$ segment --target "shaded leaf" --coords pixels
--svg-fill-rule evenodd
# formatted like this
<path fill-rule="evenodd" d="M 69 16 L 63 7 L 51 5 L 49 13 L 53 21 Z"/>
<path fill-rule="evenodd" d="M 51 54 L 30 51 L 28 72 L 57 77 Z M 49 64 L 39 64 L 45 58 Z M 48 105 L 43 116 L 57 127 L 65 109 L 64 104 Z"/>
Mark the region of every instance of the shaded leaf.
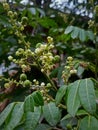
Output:
<path fill-rule="evenodd" d="M 33 97 L 35 105 L 37 106 L 42 105 L 40 106 L 44 105 L 44 101 L 40 91 L 36 91 L 34 92 L 33 92 L 31 96 Z"/>
<path fill-rule="evenodd" d="M 61 86 L 57 92 L 55 99 L 56 103 L 57 106 L 61 101 L 66 92 L 67 85 L 66 87 L 66 85 L 62 85 L 64 86 Z"/>
<path fill-rule="evenodd" d="M 18 126 L 23 116 L 24 110 L 24 106 L 23 105 L 25 104 L 21 103 L 17 103 L 14 108 L 12 112 L 9 120 L 5 128 L 5 130 L 12 130 L 17 126 Z"/>
<path fill-rule="evenodd" d="M 72 30 L 71 36 L 73 39 L 78 38 L 79 32 L 79 28 L 78 27 L 74 27 L 73 32 Z"/>
<path fill-rule="evenodd" d="M 35 130 L 36 127 L 39 121 L 41 114 L 41 109 L 36 107 L 34 111 L 35 112 L 29 112 L 26 114 L 26 118 L 24 126 L 25 128 L 25 130 Z"/>
<path fill-rule="evenodd" d="M 86 116 L 86 117 L 82 119 L 80 123 L 79 130 L 98 130 L 98 121 L 95 117 L 91 116 Z"/>
<path fill-rule="evenodd" d="M 24 111 L 27 112 L 31 111 L 32 113 L 34 110 L 34 100 L 32 95 L 28 95 L 30 96 L 27 96 L 24 102 Z"/>
<path fill-rule="evenodd" d="M 67 109 L 70 115 L 71 114 L 72 116 L 76 116 L 75 115 L 80 105 L 80 101 L 78 93 L 79 83 L 80 85 L 80 80 L 76 81 L 73 83 L 69 85 L 69 88 L 67 100 Z"/>
<path fill-rule="evenodd" d="M 96 102 L 95 95 L 94 86 L 93 82 L 89 79 L 84 79 L 80 81 L 79 90 L 79 94 L 80 100 L 82 105 L 86 111 L 92 114 L 94 114 L 96 110 Z"/>
<path fill-rule="evenodd" d="M 61 115 L 60 111 L 58 107 L 56 107 L 55 103 L 51 102 L 49 103 L 45 105 L 44 104 L 43 110 L 43 114 L 47 122 L 52 126 L 54 126 L 60 121 Z"/>
<path fill-rule="evenodd" d="M 3 111 L 0 115 L 0 127 L 2 125 L 10 114 L 15 104 L 16 103 L 12 103 L 8 105 Z"/>
<path fill-rule="evenodd" d="M 92 31 L 87 31 L 87 35 L 89 39 L 93 41 L 94 39 L 94 35 Z"/>
<path fill-rule="evenodd" d="M 52 129 L 51 126 L 50 126 L 46 124 L 39 124 L 35 130 L 51 130 Z"/>
<path fill-rule="evenodd" d="M 78 110 L 76 114 L 77 116 L 88 115 L 88 113 L 84 110 L 80 110 L 79 111 Z"/>
<path fill-rule="evenodd" d="M 79 38 L 81 41 L 85 41 L 86 39 L 86 32 L 82 29 L 80 29 L 79 34 Z"/>
<path fill-rule="evenodd" d="M 68 26 L 65 30 L 66 31 L 63 33 L 68 34 L 71 32 L 72 32 L 74 27 L 72 26 Z"/>

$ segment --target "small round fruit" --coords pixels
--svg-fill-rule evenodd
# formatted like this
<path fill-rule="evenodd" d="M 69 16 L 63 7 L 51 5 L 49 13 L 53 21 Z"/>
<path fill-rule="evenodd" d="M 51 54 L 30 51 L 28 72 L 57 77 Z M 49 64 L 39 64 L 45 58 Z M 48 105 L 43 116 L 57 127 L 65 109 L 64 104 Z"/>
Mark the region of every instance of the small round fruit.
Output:
<path fill-rule="evenodd" d="M 25 81 L 27 79 L 27 75 L 23 73 L 23 74 L 20 75 L 20 79 L 21 81 Z"/>
<path fill-rule="evenodd" d="M 30 87 L 31 83 L 29 80 L 25 80 L 24 83 L 25 88 L 26 87 Z"/>
<path fill-rule="evenodd" d="M 72 129 L 72 125 L 71 124 L 67 124 L 67 126 L 66 126 L 68 130 L 71 130 Z"/>
<path fill-rule="evenodd" d="M 5 88 L 9 88 L 10 86 L 10 84 L 9 83 L 5 83 L 4 86 Z"/>

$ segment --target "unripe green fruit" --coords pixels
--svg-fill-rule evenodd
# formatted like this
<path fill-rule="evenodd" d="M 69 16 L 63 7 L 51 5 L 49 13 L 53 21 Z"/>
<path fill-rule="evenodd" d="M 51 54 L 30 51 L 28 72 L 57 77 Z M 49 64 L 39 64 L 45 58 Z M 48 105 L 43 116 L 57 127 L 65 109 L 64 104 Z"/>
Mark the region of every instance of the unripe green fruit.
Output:
<path fill-rule="evenodd" d="M 26 87 L 30 87 L 31 83 L 29 80 L 25 80 L 24 83 L 25 88 Z"/>
<path fill-rule="evenodd" d="M 68 130 L 71 130 L 72 129 L 72 125 L 71 124 L 67 124 L 67 126 L 66 126 Z"/>
<path fill-rule="evenodd" d="M 21 81 L 25 81 L 27 79 L 27 75 L 23 73 L 23 74 L 20 75 L 20 79 Z"/>
<path fill-rule="evenodd" d="M 5 88 L 9 88 L 10 86 L 10 84 L 9 83 L 5 83 L 4 86 Z"/>

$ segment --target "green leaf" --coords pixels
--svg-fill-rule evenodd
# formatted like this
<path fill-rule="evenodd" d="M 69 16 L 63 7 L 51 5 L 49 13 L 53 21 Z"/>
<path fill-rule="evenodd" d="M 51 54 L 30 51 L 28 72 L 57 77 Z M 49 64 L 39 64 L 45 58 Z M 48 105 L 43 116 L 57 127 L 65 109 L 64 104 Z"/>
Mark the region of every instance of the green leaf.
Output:
<path fill-rule="evenodd" d="M 63 117 L 60 121 L 60 125 L 63 129 L 64 130 L 69 130 L 69 129 L 67 129 L 68 124 L 69 125 L 72 126 L 76 126 L 77 124 L 77 118 L 75 117 L 70 116 L 72 115 L 67 114 L 67 115 Z M 73 130 L 71 128 L 70 130 Z"/>
<path fill-rule="evenodd" d="M 87 35 L 89 39 L 93 41 L 94 39 L 94 33 L 91 31 L 87 31 Z"/>
<path fill-rule="evenodd" d="M 91 116 L 86 116 L 86 117 L 82 119 L 80 123 L 79 130 L 98 130 L 98 121 L 95 117 Z"/>
<path fill-rule="evenodd" d="M 78 30 L 80 30 L 79 33 L 79 38 L 82 42 L 86 40 L 86 34 L 85 30 L 81 29 Z"/>
<path fill-rule="evenodd" d="M 74 27 L 73 32 L 72 30 L 71 36 L 73 39 L 78 38 L 79 32 L 79 28 L 78 27 Z"/>
<path fill-rule="evenodd" d="M 27 97 L 26 98 L 24 102 L 24 111 L 27 112 L 31 111 L 32 113 L 34 110 L 34 100 L 32 95 L 30 95 Z"/>
<path fill-rule="evenodd" d="M 56 107 L 55 103 L 51 102 L 49 103 L 45 105 L 44 104 L 43 110 L 43 114 L 47 122 L 52 126 L 54 126 L 60 121 L 61 115 L 60 111 L 58 107 Z"/>
<path fill-rule="evenodd" d="M 35 130 L 36 127 L 39 121 L 41 115 L 41 111 L 40 107 L 36 107 L 34 111 L 35 112 L 29 112 L 26 114 L 26 118 L 24 126 L 25 128 L 25 130 Z"/>
<path fill-rule="evenodd" d="M 50 126 L 46 124 L 39 124 L 35 130 L 51 130 L 52 129 L 51 126 Z"/>
<path fill-rule="evenodd" d="M 18 126 L 23 116 L 24 110 L 24 104 L 22 103 L 17 103 L 14 108 L 11 114 L 9 121 L 8 121 L 6 126 L 5 129 L 6 130 L 12 130 L 17 126 Z"/>
<path fill-rule="evenodd" d="M 88 115 L 88 113 L 84 110 L 80 110 L 78 111 L 77 111 L 76 115 L 79 116 Z"/>
<path fill-rule="evenodd" d="M 64 95 L 65 95 L 67 86 L 65 85 L 64 85 L 60 87 L 57 93 L 55 98 L 56 104 L 57 105 L 60 103 Z"/>
<path fill-rule="evenodd" d="M 40 106 L 44 105 L 44 101 L 42 96 L 40 92 L 38 91 L 34 91 L 36 92 L 33 92 L 31 96 L 33 97 L 35 105 L 37 106 L 42 105 Z"/>
<path fill-rule="evenodd" d="M 93 114 L 96 112 L 96 102 L 95 95 L 94 86 L 93 82 L 89 79 L 84 79 L 80 81 L 79 90 L 79 95 L 81 103 L 85 110 L 90 113 Z"/>
<path fill-rule="evenodd" d="M 72 26 L 68 26 L 65 30 L 66 31 L 63 33 L 68 34 L 71 32 L 72 32 L 74 27 Z"/>
<path fill-rule="evenodd" d="M 72 116 L 76 116 L 75 115 L 80 105 L 80 101 L 78 93 L 79 83 L 80 85 L 80 80 L 76 81 L 73 83 L 69 85 L 69 88 L 67 100 L 67 109 L 70 115 L 71 114 Z"/>
<path fill-rule="evenodd" d="M 2 125 L 10 114 L 15 104 L 16 103 L 12 103 L 8 105 L 3 111 L 0 115 L 0 127 Z"/>

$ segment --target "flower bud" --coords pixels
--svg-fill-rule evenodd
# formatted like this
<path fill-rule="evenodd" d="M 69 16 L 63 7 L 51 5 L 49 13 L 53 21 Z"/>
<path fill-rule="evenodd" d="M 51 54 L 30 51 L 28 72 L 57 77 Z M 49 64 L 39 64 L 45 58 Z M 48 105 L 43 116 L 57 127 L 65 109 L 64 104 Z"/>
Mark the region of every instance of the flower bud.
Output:
<path fill-rule="evenodd" d="M 53 42 L 53 38 L 49 36 L 47 37 L 48 43 L 52 43 Z"/>
<path fill-rule="evenodd" d="M 5 88 L 9 88 L 10 86 L 10 84 L 9 83 L 5 83 L 4 86 Z"/>
<path fill-rule="evenodd" d="M 77 72 L 77 70 L 75 68 L 74 70 L 70 70 L 70 74 L 76 74 Z"/>
<path fill-rule="evenodd" d="M 14 15 L 12 11 L 8 11 L 8 16 L 13 17 L 13 15 Z"/>
<path fill-rule="evenodd" d="M 68 61 L 72 61 L 73 59 L 74 58 L 70 56 L 68 57 L 67 58 Z"/>
<path fill-rule="evenodd" d="M 5 10 L 9 10 L 10 8 L 9 4 L 7 3 L 3 3 L 3 6 Z"/>
<path fill-rule="evenodd" d="M 13 60 L 13 57 L 12 56 L 8 56 L 8 60 L 11 61 Z"/>
<path fill-rule="evenodd" d="M 27 24 L 28 20 L 28 18 L 26 17 L 22 17 L 22 19 L 21 20 L 23 24 Z"/>

